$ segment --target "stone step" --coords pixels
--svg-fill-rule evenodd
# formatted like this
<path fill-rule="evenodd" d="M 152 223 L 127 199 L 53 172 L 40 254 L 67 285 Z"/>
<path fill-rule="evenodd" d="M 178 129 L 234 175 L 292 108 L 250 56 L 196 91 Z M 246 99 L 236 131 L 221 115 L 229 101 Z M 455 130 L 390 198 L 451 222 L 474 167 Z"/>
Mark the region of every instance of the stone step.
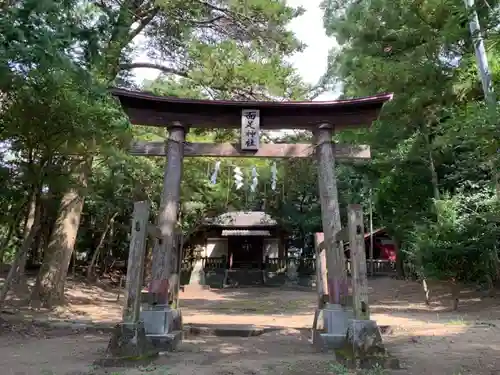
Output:
<path fill-rule="evenodd" d="M 258 326 L 250 324 L 203 324 L 205 325 L 197 324 L 186 324 L 184 327 L 184 337 L 197 336 L 208 336 L 231 337 L 250 337 L 259 336 L 265 333 L 279 331 L 286 328 L 285 327 L 273 326 Z"/>
<path fill-rule="evenodd" d="M 249 270 L 242 269 L 238 270 L 233 270 L 228 272 L 226 283 L 227 286 L 258 286 L 263 285 L 263 274 L 261 270 Z"/>

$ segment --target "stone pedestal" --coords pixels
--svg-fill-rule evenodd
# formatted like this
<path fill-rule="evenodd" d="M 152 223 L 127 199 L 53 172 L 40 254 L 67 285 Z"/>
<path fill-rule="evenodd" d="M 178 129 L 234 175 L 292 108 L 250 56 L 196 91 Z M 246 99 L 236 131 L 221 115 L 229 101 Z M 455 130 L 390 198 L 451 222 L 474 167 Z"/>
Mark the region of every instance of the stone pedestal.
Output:
<path fill-rule="evenodd" d="M 149 306 L 142 310 L 140 315 L 141 319 L 144 323 L 144 327 L 147 337 L 153 342 L 154 346 L 164 351 L 170 351 L 175 350 L 182 337 L 182 315 L 180 309 L 172 309 L 168 306 L 162 305 L 157 305 L 155 306 Z"/>
<path fill-rule="evenodd" d="M 149 357 L 157 355 L 159 352 L 154 346 L 150 338 L 146 334 L 144 326 L 142 322 L 136 323 L 120 323 L 116 325 L 107 348 L 107 356 L 116 359 L 133 359 Z"/>
<path fill-rule="evenodd" d="M 340 334 L 345 337 L 349 324 L 349 320 L 354 318 L 353 310 L 349 308 L 345 308 L 340 305 L 327 303 L 324 308 L 323 314 L 323 318 L 324 328 L 326 332 L 333 334 Z"/>
<path fill-rule="evenodd" d="M 322 350 L 331 349 L 339 349 L 344 346 L 350 319 L 354 318 L 352 309 L 342 307 L 341 305 L 327 303 L 322 311 L 324 332 L 319 334 L 319 339 L 320 341 L 319 346 Z"/>

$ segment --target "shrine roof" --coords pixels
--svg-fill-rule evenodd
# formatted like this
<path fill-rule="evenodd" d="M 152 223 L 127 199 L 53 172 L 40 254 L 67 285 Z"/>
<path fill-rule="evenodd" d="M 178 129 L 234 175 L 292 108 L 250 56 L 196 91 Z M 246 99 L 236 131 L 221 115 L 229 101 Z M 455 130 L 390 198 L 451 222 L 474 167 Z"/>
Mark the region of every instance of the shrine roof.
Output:
<path fill-rule="evenodd" d="M 230 228 L 236 228 L 274 227 L 278 225 L 277 221 L 275 220 L 269 215 L 261 211 L 236 211 L 225 213 L 213 218 L 207 219 L 205 221 L 205 225 L 217 227 Z"/>
<path fill-rule="evenodd" d="M 241 109 L 260 109 L 261 129 L 284 129 L 288 128 L 303 129 L 310 129 L 322 124 L 327 123 L 337 127 L 354 126 L 369 126 L 377 117 L 384 103 L 392 99 L 392 94 L 386 93 L 360 98 L 329 101 L 237 101 L 186 99 L 175 97 L 155 95 L 147 92 L 113 88 L 110 93 L 118 98 L 133 124 L 156 126 L 167 126 L 176 122 L 195 127 L 214 128 L 218 127 L 229 128 L 239 128 L 241 124 Z"/>

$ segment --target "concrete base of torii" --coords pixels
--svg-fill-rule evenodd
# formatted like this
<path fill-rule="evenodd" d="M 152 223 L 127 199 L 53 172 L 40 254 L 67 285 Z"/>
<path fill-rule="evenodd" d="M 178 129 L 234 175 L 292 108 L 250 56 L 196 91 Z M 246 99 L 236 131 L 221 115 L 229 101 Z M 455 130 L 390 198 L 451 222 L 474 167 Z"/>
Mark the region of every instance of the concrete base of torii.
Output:
<path fill-rule="evenodd" d="M 147 337 L 143 322 L 138 322 L 136 323 L 120 323 L 115 326 L 109 343 L 106 352 L 106 357 L 102 360 L 105 362 L 114 361 L 143 359 L 153 357 L 159 354 L 159 350 L 155 348 L 151 340 Z"/>
<path fill-rule="evenodd" d="M 352 309 L 344 307 L 338 304 L 333 304 L 327 303 L 323 309 L 319 313 L 322 317 L 323 329 L 317 332 L 316 335 L 313 339 L 314 344 L 322 351 L 325 351 L 339 349 L 344 346 L 347 332 L 350 320 L 354 318 L 354 314 Z"/>
<path fill-rule="evenodd" d="M 370 368 L 377 366 L 384 368 L 399 369 L 400 365 L 398 360 L 387 353 L 384 345 L 379 327 L 376 321 L 372 320 L 356 320 L 352 309 L 343 307 L 335 304 L 326 304 L 325 308 L 319 313 L 323 315 L 323 329 L 315 333 L 315 337 L 313 337 L 313 344 L 319 351 L 328 352 L 334 355 L 335 359 L 349 367 L 358 366 L 362 368 Z"/>
<path fill-rule="evenodd" d="M 175 351 L 182 339 L 182 314 L 180 309 L 173 309 L 167 305 L 156 305 L 144 307 L 140 314 L 140 318 L 144 323 L 146 335 L 152 342 L 155 347 L 161 351 Z"/>

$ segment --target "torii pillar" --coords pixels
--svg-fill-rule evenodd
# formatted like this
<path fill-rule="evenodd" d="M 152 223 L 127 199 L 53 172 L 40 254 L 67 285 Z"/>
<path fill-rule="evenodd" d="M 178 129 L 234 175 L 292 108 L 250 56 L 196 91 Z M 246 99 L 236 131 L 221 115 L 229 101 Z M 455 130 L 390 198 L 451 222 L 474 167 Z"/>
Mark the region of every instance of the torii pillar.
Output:
<path fill-rule="evenodd" d="M 327 334 L 324 338 L 328 346 L 339 347 L 343 344 L 348 326 L 348 322 L 352 314 L 346 308 L 348 293 L 347 277 L 345 263 L 345 258 L 342 243 L 337 239 L 337 235 L 341 230 L 341 224 L 335 168 L 335 160 L 332 139 L 334 127 L 328 124 L 323 124 L 315 131 L 316 149 L 316 156 L 318 163 L 318 185 L 320 198 L 322 223 L 326 256 L 328 293 L 328 302 L 323 311 L 324 323 Z"/>
<path fill-rule="evenodd" d="M 157 222 L 161 238 L 157 240 L 153 250 L 152 259 L 152 280 L 150 286 L 150 292 L 155 293 L 157 298 L 156 303 L 163 305 L 168 305 L 169 301 L 169 294 L 175 293 L 175 289 L 178 283 L 178 276 L 176 266 L 178 263 L 179 251 L 176 239 L 176 230 L 181 194 L 181 185 L 183 170 L 184 145 L 186 137 L 187 129 L 179 123 L 177 123 L 167 128 L 168 138 L 166 142 L 166 162 L 164 175 L 163 188 L 159 212 Z"/>
<path fill-rule="evenodd" d="M 141 316 L 144 321 L 147 334 L 152 337 L 155 344 L 168 348 L 176 344 L 171 342 L 178 340 L 182 332 L 182 318 L 180 310 L 174 305 L 179 286 L 179 273 L 178 264 L 181 251 L 177 239 L 176 230 L 179 211 L 183 167 L 184 145 L 188 128 L 179 123 L 175 123 L 167 128 L 167 140 L 165 146 L 166 160 L 163 185 L 163 189 L 157 223 L 160 235 L 154 244 L 152 256 L 152 279 L 149 286 L 149 308 L 142 311 Z"/>

